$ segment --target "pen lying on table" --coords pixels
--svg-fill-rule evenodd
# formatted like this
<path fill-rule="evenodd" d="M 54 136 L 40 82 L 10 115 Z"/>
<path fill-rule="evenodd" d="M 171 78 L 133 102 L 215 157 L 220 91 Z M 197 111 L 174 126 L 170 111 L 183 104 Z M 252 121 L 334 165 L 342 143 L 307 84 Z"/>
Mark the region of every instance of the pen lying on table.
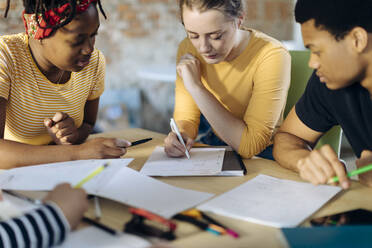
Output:
<path fill-rule="evenodd" d="M 114 229 L 103 224 L 99 222 L 94 220 L 87 217 L 83 217 L 82 220 L 83 221 L 96 227 L 112 235 L 114 235 L 118 234 L 118 231 L 114 230 Z"/>
<path fill-rule="evenodd" d="M 187 222 L 194 225 L 202 230 L 208 231 L 209 232 L 217 236 L 223 234 L 223 230 L 219 228 L 216 228 L 211 225 L 204 222 L 200 221 L 193 217 L 186 215 L 182 214 L 178 214 L 172 217 L 174 218 L 174 219 L 182 221 Z"/>
<path fill-rule="evenodd" d="M 196 209 L 192 209 L 182 212 L 183 216 L 184 215 L 192 217 L 196 219 L 203 219 L 210 223 L 211 228 L 222 233 L 223 234 L 225 233 L 235 238 L 239 238 L 239 234 L 233 230 L 229 228 L 228 228 L 215 220 L 204 213 L 203 212 Z"/>

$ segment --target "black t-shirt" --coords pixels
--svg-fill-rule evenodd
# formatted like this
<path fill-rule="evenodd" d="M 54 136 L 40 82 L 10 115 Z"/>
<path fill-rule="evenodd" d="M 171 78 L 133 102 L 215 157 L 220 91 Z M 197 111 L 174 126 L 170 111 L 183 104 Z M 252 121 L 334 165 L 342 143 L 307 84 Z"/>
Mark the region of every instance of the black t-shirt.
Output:
<path fill-rule="evenodd" d="M 299 118 L 305 125 L 314 130 L 320 132 L 325 132 L 336 125 L 340 125 L 343 131 L 351 145 L 353 150 L 358 158 L 363 150 L 372 150 L 372 101 L 369 92 L 358 83 L 342 89 L 336 90 L 331 90 L 327 88 L 325 84 L 320 82 L 314 71 L 308 83 L 304 93 L 296 105 L 296 113 Z"/>

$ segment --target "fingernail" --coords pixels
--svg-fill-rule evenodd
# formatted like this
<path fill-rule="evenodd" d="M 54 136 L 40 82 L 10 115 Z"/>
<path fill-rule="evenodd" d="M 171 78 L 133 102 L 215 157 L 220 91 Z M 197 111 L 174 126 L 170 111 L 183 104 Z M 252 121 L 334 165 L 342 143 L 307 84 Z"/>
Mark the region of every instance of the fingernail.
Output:
<path fill-rule="evenodd" d="M 343 183 L 342 181 L 342 188 L 347 189 L 349 187 L 349 183 L 344 181 Z"/>
<path fill-rule="evenodd" d="M 126 147 L 130 145 L 130 142 L 127 141 L 123 139 L 116 139 L 116 146 L 121 147 Z"/>

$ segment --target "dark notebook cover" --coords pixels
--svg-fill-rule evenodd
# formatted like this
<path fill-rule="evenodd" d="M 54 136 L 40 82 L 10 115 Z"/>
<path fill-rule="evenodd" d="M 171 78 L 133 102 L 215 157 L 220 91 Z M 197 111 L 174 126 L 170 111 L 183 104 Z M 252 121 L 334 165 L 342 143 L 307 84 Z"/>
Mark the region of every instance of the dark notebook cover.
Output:
<path fill-rule="evenodd" d="M 243 176 L 247 173 L 246 168 L 239 154 L 235 151 L 229 146 L 209 146 L 205 148 L 212 148 L 210 147 L 217 148 L 225 148 L 224 160 L 223 161 L 222 169 L 221 173 L 217 174 L 220 176 Z"/>
<path fill-rule="evenodd" d="M 363 248 L 372 247 L 372 225 L 355 225 L 353 226 L 342 226 L 320 227 L 310 227 L 288 228 L 283 228 L 281 229 L 289 247 L 294 248 L 312 248 L 316 247 L 327 248 Z"/>

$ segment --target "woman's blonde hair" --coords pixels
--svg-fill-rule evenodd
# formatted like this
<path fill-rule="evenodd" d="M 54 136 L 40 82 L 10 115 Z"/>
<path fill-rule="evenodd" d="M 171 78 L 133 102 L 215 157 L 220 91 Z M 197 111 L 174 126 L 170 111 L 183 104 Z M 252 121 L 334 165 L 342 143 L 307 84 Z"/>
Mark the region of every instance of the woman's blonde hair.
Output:
<path fill-rule="evenodd" d="M 242 0 L 179 0 L 179 3 L 181 19 L 181 20 L 183 24 L 183 9 L 185 6 L 191 9 L 195 8 L 201 12 L 206 11 L 212 9 L 218 10 L 222 12 L 227 16 L 231 18 L 237 18 L 243 15 L 244 9 L 244 5 Z"/>

